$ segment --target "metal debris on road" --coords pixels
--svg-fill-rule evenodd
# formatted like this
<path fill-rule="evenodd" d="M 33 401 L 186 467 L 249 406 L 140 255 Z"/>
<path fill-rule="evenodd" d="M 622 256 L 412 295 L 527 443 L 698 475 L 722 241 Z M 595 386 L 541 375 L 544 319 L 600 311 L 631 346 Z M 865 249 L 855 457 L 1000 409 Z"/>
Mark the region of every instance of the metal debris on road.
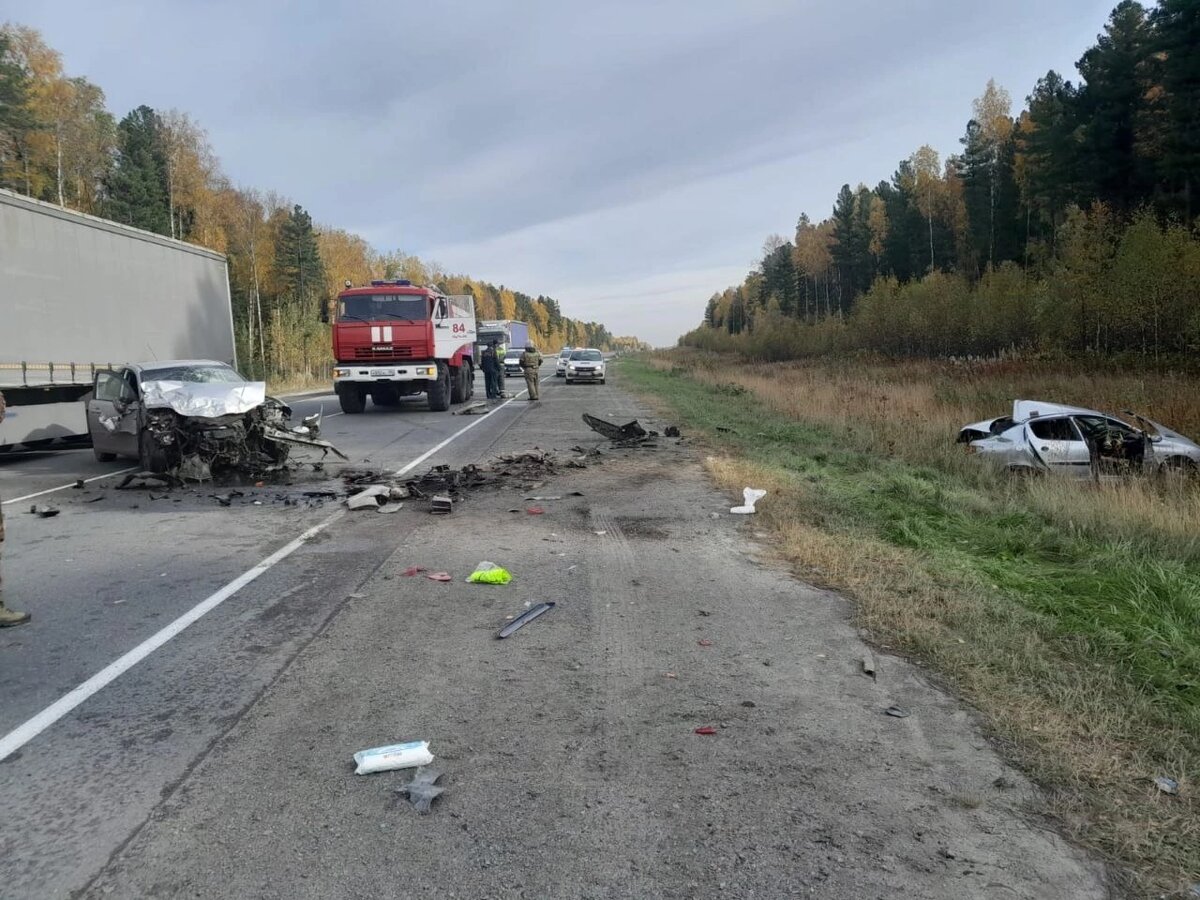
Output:
<path fill-rule="evenodd" d="M 162 475 L 146 472 L 129 473 L 114 487 L 118 490 L 130 490 L 146 488 L 168 488 L 180 482 L 167 475 Z"/>
<path fill-rule="evenodd" d="M 213 494 L 209 496 L 216 501 L 223 507 L 230 507 L 233 499 L 244 496 L 243 492 L 236 490 L 221 495 Z"/>
<path fill-rule="evenodd" d="M 497 635 L 498 639 L 504 639 L 534 620 L 555 607 L 557 603 L 551 602 L 543 602 L 529 609 L 501 629 Z"/>
<path fill-rule="evenodd" d="M 379 484 L 367 486 L 346 498 L 344 502 L 347 507 L 352 510 L 369 508 L 376 509 L 391 501 L 406 498 L 409 493 L 402 488 Z"/>
<path fill-rule="evenodd" d="M 590 428 L 619 446 L 630 446 L 642 443 L 657 435 L 647 432 L 636 419 L 620 426 L 585 413 L 582 417 L 583 421 Z"/>
<path fill-rule="evenodd" d="M 30 508 L 30 513 L 36 515 L 41 518 L 50 518 L 59 515 L 60 510 L 54 507 L 34 504 Z"/>
<path fill-rule="evenodd" d="M 887 708 L 884 712 L 889 716 L 900 718 L 910 717 L 911 711 L 906 708 L 896 705 L 894 705 Z"/>
<path fill-rule="evenodd" d="M 447 495 L 435 495 L 430 500 L 431 504 L 430 511 L 432 514 L 445 515 L 452 513 L 453 501 L 451 497 Z"/>
<path fill-rule="evenodd" d="M 420 814 L 429 814 L 432 802 L 446 790 L 437 784 L 444 774 L 441 770 L 420 768 L 414 775 L 409 783 L 396 789 L 396 793 L 407 798 Z"/>
<path fill-rule="evenodd" d="M 413 741 L 372 748 L 354 753 L 353 758 L 356 764 L 355 775 L 361 775 L 406 768 L 413 768 L 427 765 L 435 759 L 429 750 L 429 741 Z"/>

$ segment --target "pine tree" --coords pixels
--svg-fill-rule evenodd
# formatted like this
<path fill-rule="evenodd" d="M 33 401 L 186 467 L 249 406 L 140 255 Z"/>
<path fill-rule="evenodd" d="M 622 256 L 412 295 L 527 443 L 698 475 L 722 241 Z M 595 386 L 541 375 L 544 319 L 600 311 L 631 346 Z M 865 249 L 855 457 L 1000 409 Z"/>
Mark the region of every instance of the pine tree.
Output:
<path fill-rule="evenodd" d="M 280 294 L 280 301 L 317 313 L 325 301 L 326 285 L 325 273 L 310 215 L 297 203 L 282 221 L 275 249 L 275 276 Z"/>
<path fill-rule="evenodd" d="M 122 223 L 167 235 L 171 232 L 165 173 L 166 169 L 160 141 L 158 116 L 152 108 L 143 105 L 129 113 L 117 126 L 118 146 L 114 169 L 107 178 L 105 211 L 109 217 Z"/>
<path fill-rule="evenodd" d="M 1161 55 L 1161 71 L 1165 116 L 1165 137 L 1161 170 L 1170 185 L 1182 194 L 1181 207 L 1189 221 L 1200 212 L 1200 127 L 1200 4 L 1194 0 L 1162 0 L 1152 17 L 1155 31 L 1155 48 Z"/>

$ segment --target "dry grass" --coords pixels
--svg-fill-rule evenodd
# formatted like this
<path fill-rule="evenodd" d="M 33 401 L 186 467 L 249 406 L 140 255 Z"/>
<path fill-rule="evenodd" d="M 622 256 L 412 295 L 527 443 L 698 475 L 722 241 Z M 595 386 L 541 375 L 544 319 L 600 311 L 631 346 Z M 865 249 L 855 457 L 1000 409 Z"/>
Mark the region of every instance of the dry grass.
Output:
<path fill-rule="evenodd" d="M 919 658 L 977 707 L 1004 751 L 1046 788 L 1048 809 L 1073 839 L 1114 861 L 1131 896 L 1181 896 L 1200 876 L 1200 710 L 1194 700 L 1200 680 L 1200 492 L 1177 485 L 1169 491 L 1152 482 L 1084 486 L 1049 479 L 1021 485 L 982 470 L 952 442 L 961 424 L 1007 412 L 1013 396 L 1057 400 L 1112 410 L 1135 408 L 1186 433 L 1200 433 L 1200 391 L 1180 378 L 1109 375 L 1091 379 L 1011 363 L 964 368 L 931 364 L 747 364 L 688 351 L 660 354 L 629 372 L 722 454 L 708 460 L 711 476 L 734 496 L 746 483 L 769 489 L 758 520 L 775 534 L 777 551 L 806 580 L 840 590 L 857 601 L 857 619 L 879 645 Z M 1164 773 L 1180 781 L 1179 796 L 1161 794 L 1152 779 Z"/>

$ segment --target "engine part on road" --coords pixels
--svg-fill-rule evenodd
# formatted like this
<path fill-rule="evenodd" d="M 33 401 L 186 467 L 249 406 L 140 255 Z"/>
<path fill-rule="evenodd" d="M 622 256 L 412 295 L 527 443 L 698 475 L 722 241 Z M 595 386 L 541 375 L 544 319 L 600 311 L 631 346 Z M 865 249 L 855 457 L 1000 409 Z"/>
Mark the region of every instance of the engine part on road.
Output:
<path fill-rule="evenodd" d="M 430 812 L 432 802 L 446 790 L 436 783 L 445 775 L 441 770 L 420 768 L 414 775 L 409 783 L 396 789 L 396 793 L 407 798 L 420 814 L 426 814 Z"/>
<path fill-rule="evenodd" d="M 352 755 L 357 767 L 354 774 L 361 775 L 407 768 L 413 768 L 427 765 L 433 761 L 434 757 L 429 750 L 429 741 L 413 741 L 378 747 L 356 752 Z"/>
<path fill-rule="evenodd" d="M 502 628 L 497 635 L 498 639 L 503 639 L 508 637 L 545 613 L 556 607 L 556 603 L 551 601 L 540 603 L 532 607 Z"/>

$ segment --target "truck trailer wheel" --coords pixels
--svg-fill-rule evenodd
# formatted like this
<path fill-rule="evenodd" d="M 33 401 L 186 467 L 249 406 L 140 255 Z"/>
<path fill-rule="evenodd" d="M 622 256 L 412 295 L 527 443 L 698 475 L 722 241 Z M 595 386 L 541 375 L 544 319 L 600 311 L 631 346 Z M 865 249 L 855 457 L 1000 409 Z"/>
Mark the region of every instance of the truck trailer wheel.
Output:
<path fill-rule="evenodd" d="M 366 394 L 364 389 L 354 384 L 346 384 L 337 386 L 337 393 L 342 412 L 346 414 L 359 414 L 365 411 Z"/>
<path fill-rule="evenodd" d="M 449 409 L 451 396 L 451 380 L 448 366 L 442 362 L 437 363 L 438 375 L 436 380 L 430 383 L 427 389 L 428 407 L 430 411 L 445 411 Z"/>

